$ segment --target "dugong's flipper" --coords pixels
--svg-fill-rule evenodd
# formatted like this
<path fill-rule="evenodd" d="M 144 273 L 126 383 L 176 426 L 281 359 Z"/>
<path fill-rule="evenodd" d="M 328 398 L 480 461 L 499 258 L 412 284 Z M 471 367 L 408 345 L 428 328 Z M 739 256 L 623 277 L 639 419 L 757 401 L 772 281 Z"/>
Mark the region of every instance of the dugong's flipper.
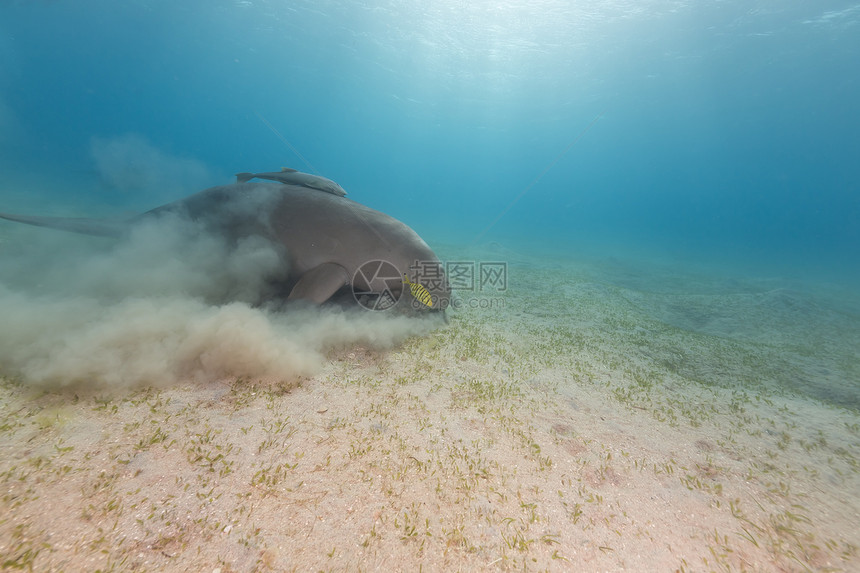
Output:
<path fill-rule="evenodd" d="M 326 301 L 339 289 L 349 284 L 349 275 L 343 266 L 333 263 L 324 263 L 304 273 L 298 281 L 288 296 L 288 300 L 294 300 L 298 299 L 320 304 Z"/>

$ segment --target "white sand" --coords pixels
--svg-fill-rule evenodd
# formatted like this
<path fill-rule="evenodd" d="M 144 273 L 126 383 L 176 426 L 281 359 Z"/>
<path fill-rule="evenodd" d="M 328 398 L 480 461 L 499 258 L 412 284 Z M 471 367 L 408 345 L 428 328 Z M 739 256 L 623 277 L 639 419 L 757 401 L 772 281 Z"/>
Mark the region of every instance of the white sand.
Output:
<path fill-rule="evenodd" d="M 447 327 L 384 352 L 357 345 L 330 352 L 316 375 L 299 379 L 223 379 L 181 384 L 162 389 L 124 390 L 105 397 L 80 389 L 41 391 L 9 380 L 0 387 L 0 546 L 3 567 L 37 570 L 305 571 L 576 570 L 581 571 L 860 570 L 860 435 L 857 314 L 778 281 L 746 281 L 729 285 L 721 279 L 612 263 L 531 264 L 508 252 L 457 254 L 457 257 L 511 259 L 503 308 L 463 308 Z"/>

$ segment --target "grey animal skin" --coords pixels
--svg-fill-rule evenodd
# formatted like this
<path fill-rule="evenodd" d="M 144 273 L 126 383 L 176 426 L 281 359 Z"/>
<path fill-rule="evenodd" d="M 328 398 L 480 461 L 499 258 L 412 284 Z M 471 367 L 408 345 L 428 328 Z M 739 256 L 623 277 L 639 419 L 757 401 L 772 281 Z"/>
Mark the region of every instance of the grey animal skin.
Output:
<path fill-rule="evenodd" d="M 254 178 L 276 181 L 285 184 L 297 185 L 320 190 L 342 197 L 346 195 L 346 191 L 337 183 L 327 178 L 316 175 L 300 172 L 294 169 L 286 168 L 282 168 L 281 172 L 251 173 L 236 173 L 238 183 L 246 182 Z"/>
<path fill-rule="evenodd" d="M 119 238 L 125 236 L 134 225 L 163 216 L 174 217 L 200 225 L 208 232 L 232 241 L 251 236 L 259 236 L 269 241 L 282 258 L 285 272 L 276 284 L 267 285 L 264 303 L 273 299 L 302 300 L 319 305 L 339 293 L 338 299 L 352 300 L 356 292 L 372 302 L 374 297 L 393 297 L 399 308 L 410 307 L 419 311 L 444 311 L 450 301 L 451 293 L 438 258 L 426 243 L 407 225 L 392 217 L 348 199 L 302 186 L 259 182 L 247 182 L 213 187 L 121 222 L 88 219 L 22 216 L 0 213 L 0 218 L 73 232 Z M 403 276 L 419 284 L 429 292 L 433 302 L 430 307 L 421 304 L 408 286 L 402 280 Z M 373 273 L 375 261 L 386 261 L 388 272 Z"/>

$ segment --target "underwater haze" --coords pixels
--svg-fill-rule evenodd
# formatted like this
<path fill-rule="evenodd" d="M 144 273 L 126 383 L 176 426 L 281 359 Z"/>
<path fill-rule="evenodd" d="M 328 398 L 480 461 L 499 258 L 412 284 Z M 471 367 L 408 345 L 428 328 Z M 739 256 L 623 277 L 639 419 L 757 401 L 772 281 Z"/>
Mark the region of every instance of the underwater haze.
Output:
<path fill-rule="evenodd" d="M 340 183 L 354 199 L 406 221 L 430 242 L 527 244 L 569 254 L 647 252 L 815 279 L 856 281 L 860 257 L 860 143 L 859 4 L 854 1 L 509 1 L 207 1 L 7 0 L 0 4 L 0 152 L 3 211 L 86 215 L 140 211 L 232 179 L 238 171 L 268 171 L 287 166 L 323 175 Z"/>
<path fill-rule="evenodd" d="M 860 0 L 0 0 L 0 564 L 0 568 L 40 571 L 860 571 Z M 283 297 L 300 274 L 292 293 L 323 301 L 353 265 L 361 278 L 377 251 L 395 266 L 418 257 L 445 262 L 450 306 L 421 318 L 386 310 L 374 282 L 316 306 Z M 333 180 L 348 196 L 265 181 L 234 186 L 238 172 L 284 177 L 283 166 L 303 181 Z M 440 310 L 435 290 L 399 271 L 385 276 L 423 309 Z M 350 199 L 398 219 L 428 242 L 379 214 L 355 206 Z M 358 237 L 345 213 L 376 233 Z M 101 229 L 115 239 L 62 232 Z M 303 251 L 329 253 L 303 265 Z"/>

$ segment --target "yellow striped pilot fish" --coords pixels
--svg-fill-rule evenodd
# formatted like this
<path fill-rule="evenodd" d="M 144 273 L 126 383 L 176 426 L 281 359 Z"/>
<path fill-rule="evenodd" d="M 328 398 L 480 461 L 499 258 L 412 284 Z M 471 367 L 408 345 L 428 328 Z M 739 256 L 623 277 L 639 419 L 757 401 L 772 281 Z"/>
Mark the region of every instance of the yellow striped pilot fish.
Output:
<path fill-rule="evenodd" d="M 404 273 L 404 284 L 408 285 L 412 296 L 421 303 L 430 308 L 434 307 L 433 306 L 432 298 L 428 290 L 421 284 L 410 282 L 407 276 Z"/>

